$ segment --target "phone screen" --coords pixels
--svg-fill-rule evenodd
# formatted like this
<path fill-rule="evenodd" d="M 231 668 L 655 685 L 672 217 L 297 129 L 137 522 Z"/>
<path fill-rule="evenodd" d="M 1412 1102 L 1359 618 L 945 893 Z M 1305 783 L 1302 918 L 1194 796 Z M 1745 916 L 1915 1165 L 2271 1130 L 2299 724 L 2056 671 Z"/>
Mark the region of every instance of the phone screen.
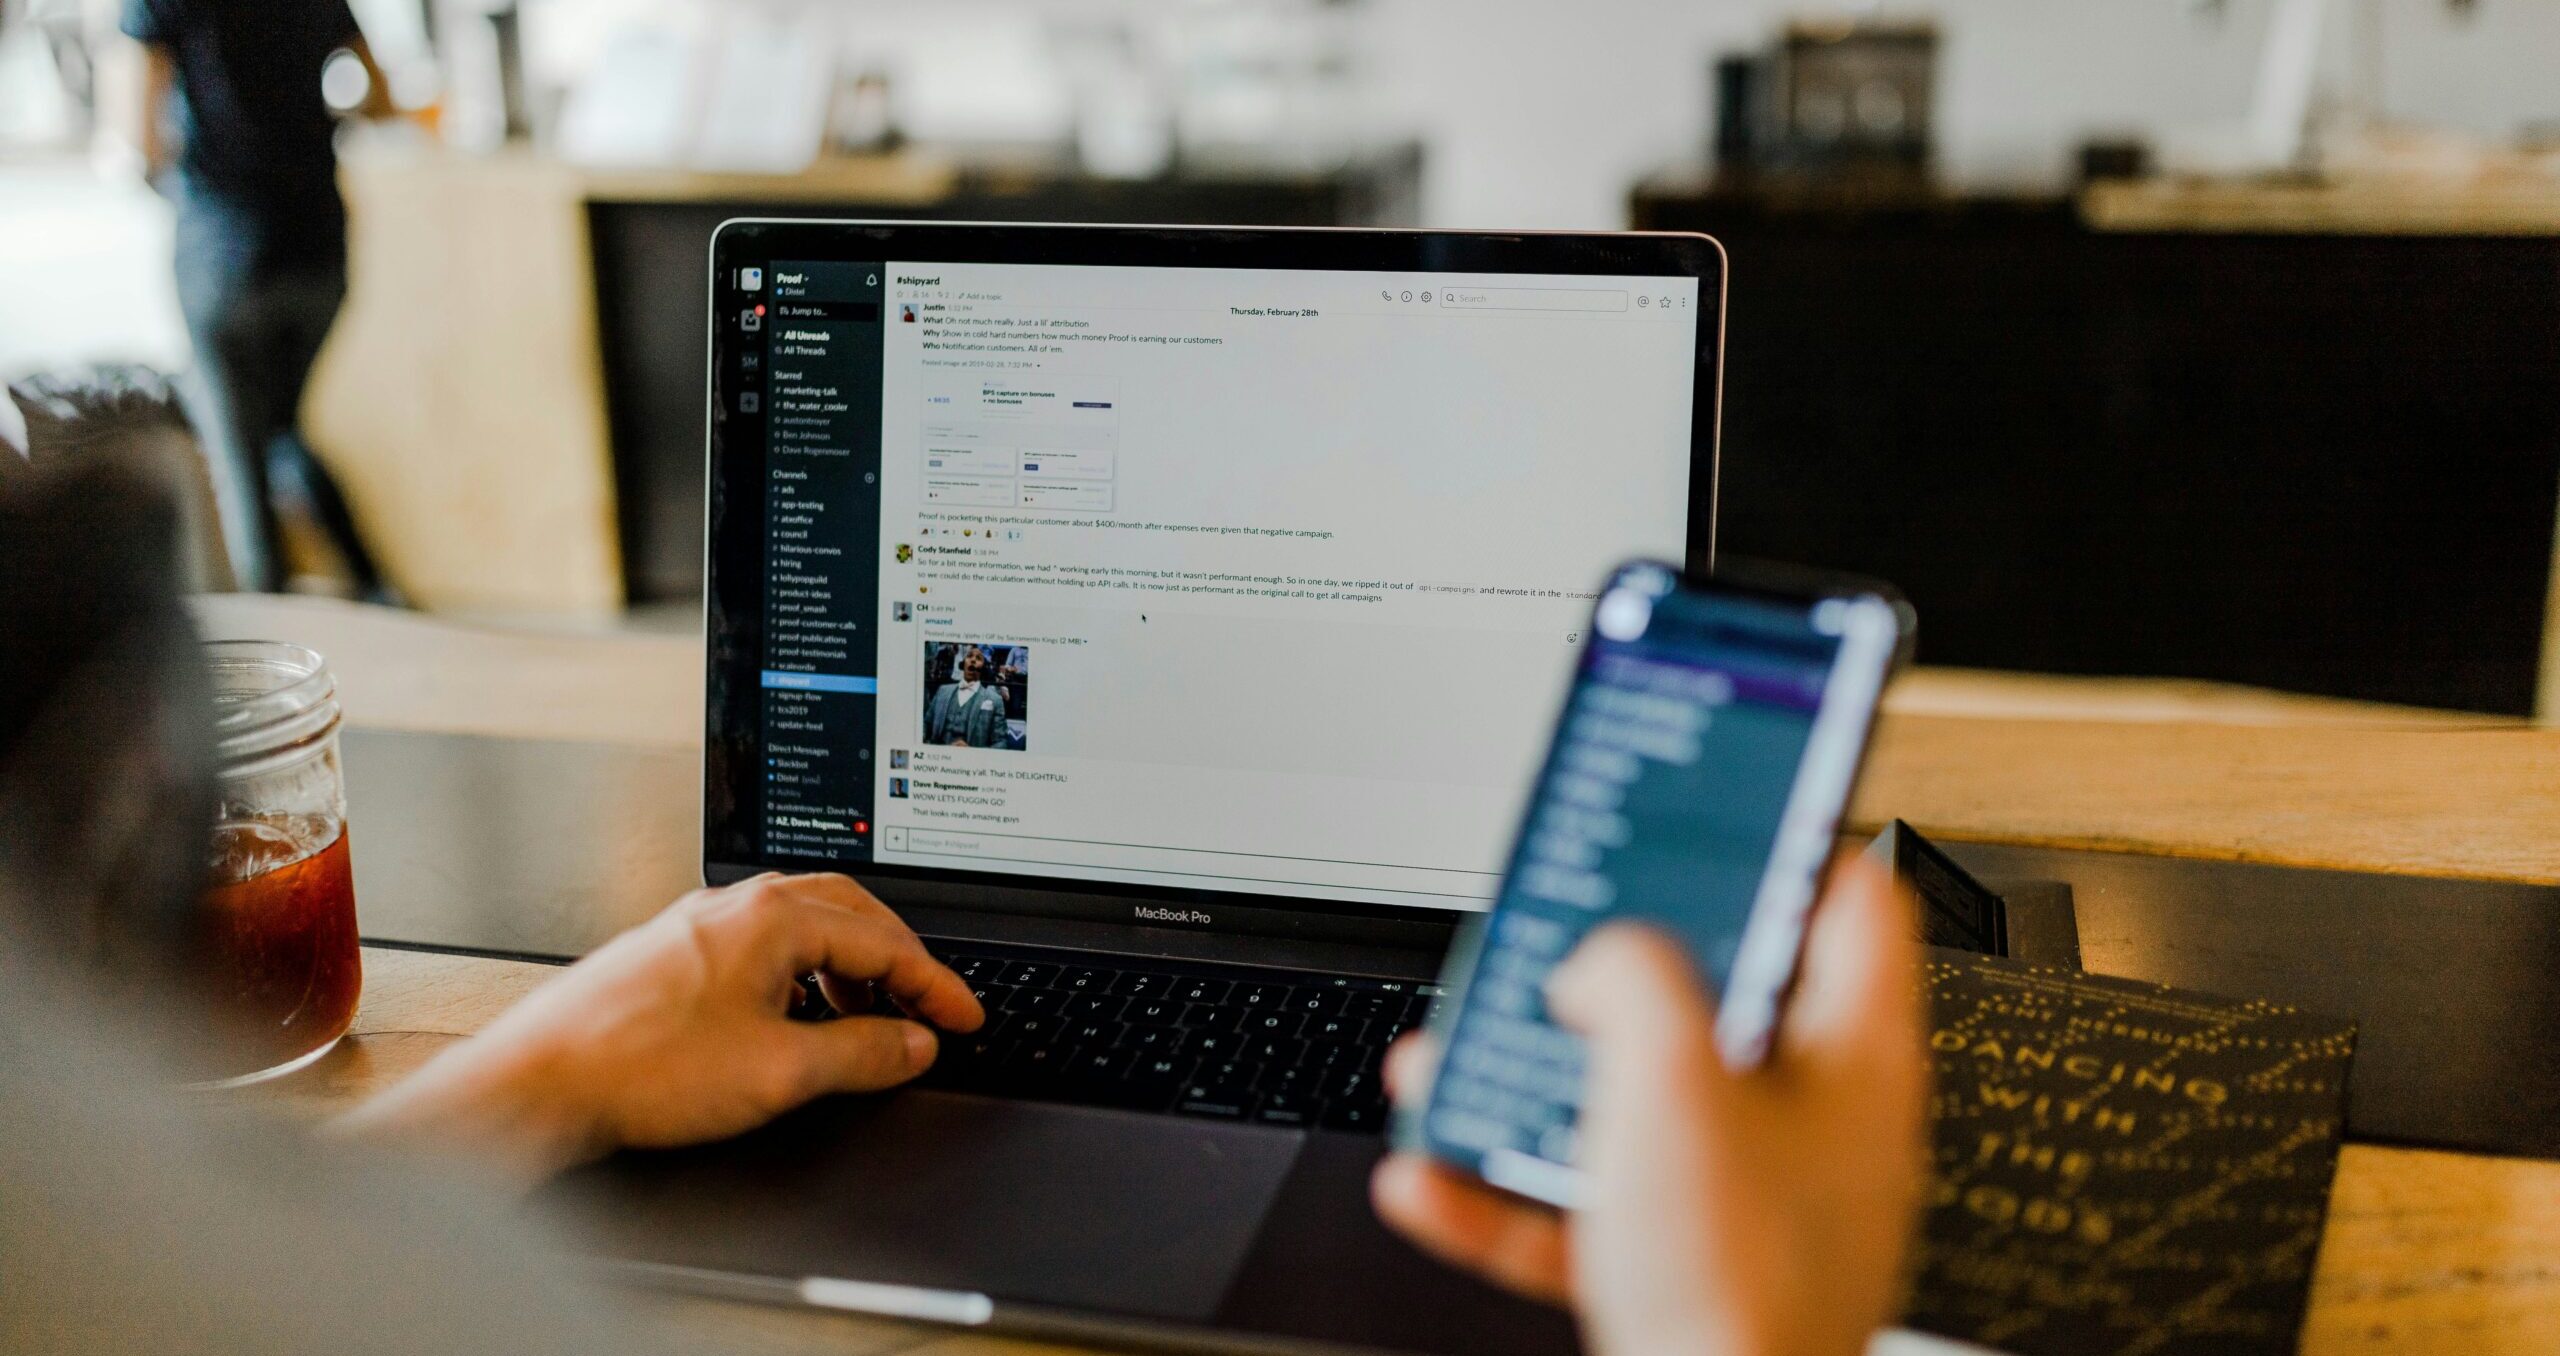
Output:
<path fill-rule="evenodd" d="M 1549 1023 L 1543 990 L 1550 973 L 1591 929 L 1607 919 L 1643 919 L 1682 938 L 1718 997 L 1718 1037 L 1729 1063 L 1754 1062 L 1768 1043 L 1902 626 L 1893 603 L 1857 593 L 1807 597 L 1687 583 L 1665 566 L 1633 565 L 1616 573 L 1595 609 L 1593 629 L 1493 909 L 1452 955 L 1442 1033 L 1447 1052 L 1419 1121 L 1400 1120 L 1398 1136 L 1507 1190 L 1570 1206 L 1583 1055 L 1579 1038 Z"/>

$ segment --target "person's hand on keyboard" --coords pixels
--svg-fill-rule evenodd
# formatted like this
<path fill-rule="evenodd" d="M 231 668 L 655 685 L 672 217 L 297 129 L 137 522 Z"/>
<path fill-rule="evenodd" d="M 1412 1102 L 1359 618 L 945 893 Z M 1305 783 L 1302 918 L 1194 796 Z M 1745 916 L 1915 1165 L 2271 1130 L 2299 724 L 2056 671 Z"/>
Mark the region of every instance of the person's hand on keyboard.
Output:
<path fill-rule="evenodd" d="M 559 974 L 475 1036 L 444 1051 L 412 1077 L 340 1120 L 340 1133 L 469 1153 L 531 1180 L 620 1148 L 686 1145 L 741 1133 L 823 1093 L 877 1090 L 906 1081 L 932 1065 L 939 1045 L 933 1027 L 960 1033 L 977 1029 L 984 1017 L 967 984 L 935 958 L 894 914 L 846 876 L 768 874 L 724 888 L 696 891 Z M 802 974 L 817 972 L 840 1007 L 877 993 L 910 1015 L 857 1015 L 826 1022 L 790 1021 Z"/>
<path fill-rule="evenodd" d="M 1923 1102 L 1928 1078 L 1921 1048 L 1917 953 L 1909 904 L 1884 869 L 1857 859 L 1841 861 L 1813 921 L 1802 976 L 1768 1063 L 1744 1074 L 1728 1070 L 1716 1051 L 1712 1001 L 1682 948 L 1662 933 L 1621 925 L 1594 932 L 1550 982 L 1550 1010 L 1588 1039 L 1588 1077 L 1577 1158 L 1586 1175 L 1586 1205 L 1570 1217 L 1494 1191 L 1471 1177 L 1406 1153 L 1382 1163 L 1372 1187 L 1380 1215 L 1427 1250 L 1518 1291 L 1575 1308 L 1591 1349 L 1602 1356 L 1681 1352 L 1741 1356 L 1854 1356 L 1896 1310 L 1903 1258 L 1924 1182 Z M 1388 1082 L 1402 1097 L 1429 1075 L 1432 1051 L 1410 1038 L 1389 1057 Z"/>

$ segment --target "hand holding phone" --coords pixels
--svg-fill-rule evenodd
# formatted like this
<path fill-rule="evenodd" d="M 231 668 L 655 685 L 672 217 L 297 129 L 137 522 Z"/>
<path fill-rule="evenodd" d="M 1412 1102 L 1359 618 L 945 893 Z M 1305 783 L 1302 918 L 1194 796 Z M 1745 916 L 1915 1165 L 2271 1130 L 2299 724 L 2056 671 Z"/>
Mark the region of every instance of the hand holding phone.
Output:
<path fill-rule="evenodd" d="M 1713 1047 L 1713 1001 L 1682 943 L 1654 926 L 1607 926 L 1581 944 L 1549 984 L 1559 1020 L 1590 1042 L 1579 1137 L 1581 1200 L 1570 1217 L 1417 1152 L 1394 1153 L 1378 1167 L 1371 1192 L 1382 1219 L 1427 1252 L 1516 1292 L 1573 1309 L 1590 1356 L 1647 1356 L 1672 1350 L 1857 1355 L 1898 1309 L 1903 1265 L 1927 1174 L 1922 1110 L 1930 1076 L 1920 1034 L 1919 956 L 1910 901 L 1883 865 L 1852 857 L 1837 859 L 1809 925 L 1802 971 L 1767 1061 L 1746 1071 L 1729 1070 Z M 1436 1053 L 1418 1032 L 1390 1054 L 1385 1082 L 1400 1097 L 1414 1097 L 1428 1081 Z"/>
<path fill-rule="evenodd" d="M 1715 994 L 1717 1042 L 1726 1065 L 1749 1068 L 1767 1053 L 1887 676 L 1905 648 L 1908 612 L 1883 587 L 1730 569 L 1709 580 L 1685 579 L 1665 565 L 1634 564 L 1615 572 L 1596 605 L 1592 630 L 1494 908 L 1452 953 L 1436 1033 L 1445 1054 L 1424 1106 L 1398 1106 L 1397 1141 L 1519 1195 L 1561 1207 L 1577 1204 L 1582 1180 L 1575 1167 L 1585 1056 L 1580 1038 L 1550 1020 L 1544 987 L 1555 968 L 1597 925 L 1616 918 L 1647 922 L 1679 938 Z"/>

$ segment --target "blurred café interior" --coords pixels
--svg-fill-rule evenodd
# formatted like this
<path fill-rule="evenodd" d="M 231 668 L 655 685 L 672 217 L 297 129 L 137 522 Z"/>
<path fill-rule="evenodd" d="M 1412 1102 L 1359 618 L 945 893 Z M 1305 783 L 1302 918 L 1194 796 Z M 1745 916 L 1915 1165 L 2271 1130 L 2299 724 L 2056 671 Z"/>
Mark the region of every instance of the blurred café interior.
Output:
<path fill-rule="evenodd" d="M 1385 0 L 830 0 L 756 4 L 671 0 L 357 0 L 395 115 L 345 128 L 340 172 L 351 211 L 352 284 L 303 406 L 307 431 L 402 598 L 429 612 L 510 624 L 581 627 L 682 616 L 699 591 L 702 254 L 711 227 L 739 215 L 1707 231 L 1732 253 L 1719 530 L 1729 550 L 1864 569 L 1901 583 L 1929 619 L 1924 662 L 1978 668 L 2216 680 L 2318 695 L 2518 717 L 2560 707 L 2560 651 L 2548 643 L 2560 467 L 2560 111 L 2549 76 L 2560 10 L 2494 0 L 1953 0 L 1943 5 Z M 16 380 L 120 362 L 179 377 L 190 360 L 165 264 L 171 220 L 118 139 L 116 4 L 95 0 L 9 0 L 0 40 L 1 374 Z M 332 95 L 350 109 L 370 93 L 350 62 Z M 298 565 L 322 589 L 329 560 Z"/>
<path fill-rule="evenodd" d="M 505 929 L 597 941 L 702 881 L 707 249 L 719 223 L 745 217 L 1707 233 L 1729 259 L 1714 516 L 1716 549 L 1893 580 L 1919 613 L 1917 667 L 1890 692 L 1851 827 L 1910 821 L 1985 873 L 2069 880 L 2088 969 L 2302 1004 L 2361 1020 L 2357 1074 L 2302 1350 L 2560 1350 L 2560 1076 L 2560 482 L 2560 3 L 2523 0 L 349 0 L 367 47 L 324 66 L 347 216 L 347 289 L 298 407 L 302 437 L 341 490 L 362 562 L 305 499 L 283 505 L 276 596 L 242 587 L 240 533 L 207 472 L 169 186 L 145 175 L 135 110 L 152 118 L 123 0 L 0 0 L 0 379 L 38 460 L 80 457 L 85 427 L 149 448 L 183 503 L 190 610 L 206 637 L 294 641 L 326 654 L 346 716 L 359 917 L 367 941 L 429 934 L 466 893 L 490 957 L 548 953 Z M 533 983 L 467 958 L 368 949 L 354 1041 L 281 1099 L 330 1108 L 391 1082 Z M 722 1341 L 771 1331 L 691 1316 Z M 1421 682 L 1467 681 L 1427 655 Z"/>

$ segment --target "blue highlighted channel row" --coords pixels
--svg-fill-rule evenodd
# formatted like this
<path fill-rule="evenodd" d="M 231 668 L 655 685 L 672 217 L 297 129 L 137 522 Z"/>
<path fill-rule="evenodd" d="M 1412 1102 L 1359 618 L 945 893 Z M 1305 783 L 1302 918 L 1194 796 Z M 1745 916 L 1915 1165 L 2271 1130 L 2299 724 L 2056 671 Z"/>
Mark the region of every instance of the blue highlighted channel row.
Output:
<path fill-rule="evenodd" d="M 877 677 L 764 670 L 761 681 L 764 688 L 859 694 L 876 694 L 878 689 Z"/>

